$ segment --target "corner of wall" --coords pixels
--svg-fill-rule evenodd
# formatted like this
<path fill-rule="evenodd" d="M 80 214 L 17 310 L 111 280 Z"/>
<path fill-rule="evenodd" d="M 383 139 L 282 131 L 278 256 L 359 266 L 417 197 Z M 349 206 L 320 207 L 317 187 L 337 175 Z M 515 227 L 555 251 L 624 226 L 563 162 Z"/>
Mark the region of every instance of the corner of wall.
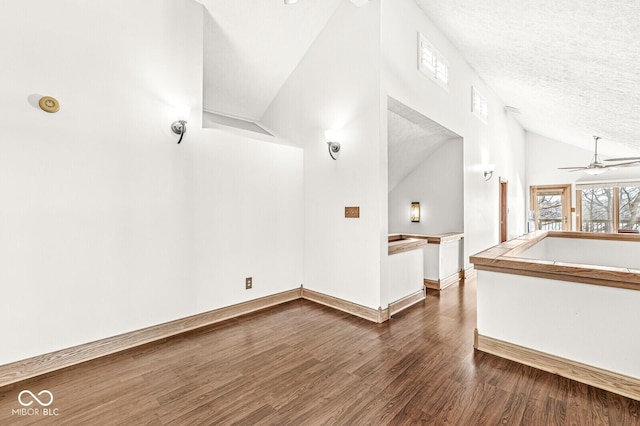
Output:
<path fill-rule="evenodd" d="M 304 149 L 304 190 L 305 198 L 304 217 L 305 243 L 303 264 L 305 288 L 376 309 L 380 306 L 381 240 L 381 176 L 382 152 L 380 147 L 380 45 L 370 41 L 379 39 L 380 25 L 380 1 L 372 1 L 358 9 L 349 2 L 343 2 L 336 11 L 281 89 L 261 120 L 265 124 Z M 338 161 L 331 160 L 323 134 L 326 129 L 339 129 L 342 147 Z M 360 219 L 344 218 L 345 206 L 360 206 Z"/>

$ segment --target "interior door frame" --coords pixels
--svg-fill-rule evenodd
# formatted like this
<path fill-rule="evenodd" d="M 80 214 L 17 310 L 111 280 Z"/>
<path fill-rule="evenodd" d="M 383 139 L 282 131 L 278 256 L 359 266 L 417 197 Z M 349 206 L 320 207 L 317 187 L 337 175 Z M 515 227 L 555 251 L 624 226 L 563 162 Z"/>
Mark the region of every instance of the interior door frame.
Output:
<path fill-rule="evenodd" d="M 536 196 L 539 192 L 552 192 L 561 191 L 562 195 L 562 214 L 563 218 L 562 227 L 562 231 L 571 231 L 573 227 L 573 222 L 571 218 L 572 206 L 571 208 L 572 200 L 572 184 L 557 184 L 555 185 L 534 185 L 530 186 L 530 210 L 534 210 L 534 225 L 536 230 L 538 229 L 539 217 L 538 206 Z"/>
<path fill-rule="evenodd" d="M 501 177 L 499 180 L 499 243 L 507 242 L 508 234 L 508 180 Z"/>

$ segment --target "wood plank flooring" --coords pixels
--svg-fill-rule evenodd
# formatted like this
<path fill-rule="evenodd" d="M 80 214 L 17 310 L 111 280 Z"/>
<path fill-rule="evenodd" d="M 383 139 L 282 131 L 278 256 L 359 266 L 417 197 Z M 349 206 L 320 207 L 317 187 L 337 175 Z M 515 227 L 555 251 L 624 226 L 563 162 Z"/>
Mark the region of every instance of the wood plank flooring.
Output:
<path fill-rule="evenodd" d="M 456 285 L 440 293 L 428 293 L 426 300 L 396 315 L 388 323 L 376 324 L 302 299 L 189 333 L 0 389 L 0 425 L 45 424 L 85 425 L 224 425 L 238 424 L 309 425 L 327 424 L 350 425 L 419 424 L 486 425 L 640 425 L 640 402 L 623 397 L 509 361 L 473 350 L 473 332 L 476 321 L 475 282 Z M 40 390 L 50 390 L 55 399 L 47 408 L 52 415 L 42 416 L 43 408 L 27 394 L 23 394 L 23 403 L 33 402 L 29 407 L 18 404 L 18 394 L 27 389 L 37 396 Z M 39 415 L 18 415 L 21 408 L 38 408 Z"/>

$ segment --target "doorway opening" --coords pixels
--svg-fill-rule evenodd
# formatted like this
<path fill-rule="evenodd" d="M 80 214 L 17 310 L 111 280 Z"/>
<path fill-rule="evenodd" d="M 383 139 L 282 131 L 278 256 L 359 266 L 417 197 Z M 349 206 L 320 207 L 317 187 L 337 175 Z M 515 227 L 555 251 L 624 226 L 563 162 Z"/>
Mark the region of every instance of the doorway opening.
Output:
<path fill-rule="evenodd" d="M 465 276 L 460 272 L 466 270 L 464 240 L 464 171 L 463 140 L 461 136 L 392 97 L 388 97 L 387 109 L 388 175 L 388 230 L 390 239 L 405 236 L 428 241 L 427 245 L 421 248 L 423 285 L 439 291 L 459 282 Z M 393 301 L 405 296 L 406 291 L 401 291 L 399 279 L 389 280 L 387 297 Z M 401 275 L 407 276 L 407 268 L 403 266 Z M 390 257 L 392 261 L 397 265 L 396 258 Z"/>
<path fill-rule="evenodd" d="M 391 97 L 388 97 L 387 125 L 388 135 L 388 227 L 389 233 L 436 235 L 453 232 L 464 232 L 464 180 L 463 137 Z M 410 208 L 413 203 L 420 203 L 420 216 L 418 220 L 411 221 Z"/>

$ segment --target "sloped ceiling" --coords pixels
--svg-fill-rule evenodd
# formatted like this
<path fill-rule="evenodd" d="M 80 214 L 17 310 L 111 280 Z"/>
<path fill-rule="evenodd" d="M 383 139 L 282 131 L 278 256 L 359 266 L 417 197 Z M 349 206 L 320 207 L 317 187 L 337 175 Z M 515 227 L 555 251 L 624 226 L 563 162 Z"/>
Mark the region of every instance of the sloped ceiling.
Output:
<path fill-rule="evenodd" d="M 601 147 L 603 154 L 638 154 L 640 145 L 640 2 L 636 0 L 532 0 L 449 0 L 445 1 L 416 0 L 425 13 L 458 49 L 467 61 L 506 104 L 520 109 L 522 113 L 517 118 L 526 130 L 592 150 L 592 134 L 604 137 Z"/>
<path fill-rule="evenodd" d="M 467 61 L 504 102 L 521 110 L 516 117 L 526 130 L 592 150 L 592 134 L 604 136 L 599 150 L 606 156 L 620 156 L 640 154 L 640 33 L 640 4 L 637 0 L 535 1 L 486 0 L 482 2 L 467 0 L 415 0 L 424 12 L 457 48 Z M 203 103 L 206 110 L 258 121 L 286 80 L 342 0 L 300 0 L 296 5 L 285 5 L 283 0 L 196 0 L 206 6 L 204 52 L 204 86 Z"/>
<path fill-rule="evenodd" d="M 260 118 L 342 0 L 304 0 L 292 5 L 285 5 L 283 0 L 199 0 L 206 8 L 204 27 L 204 75 L 203 104 L 205 110 L 256 121 Z"/>
<path fill-rule="evenodd" d="M 460 136 L 392 98 L 388 99 L 388 180 L 389 186 L 387 190 L 391 191 L 417 167 L 444 143 L 450 140 L 460 138 Z"/>

